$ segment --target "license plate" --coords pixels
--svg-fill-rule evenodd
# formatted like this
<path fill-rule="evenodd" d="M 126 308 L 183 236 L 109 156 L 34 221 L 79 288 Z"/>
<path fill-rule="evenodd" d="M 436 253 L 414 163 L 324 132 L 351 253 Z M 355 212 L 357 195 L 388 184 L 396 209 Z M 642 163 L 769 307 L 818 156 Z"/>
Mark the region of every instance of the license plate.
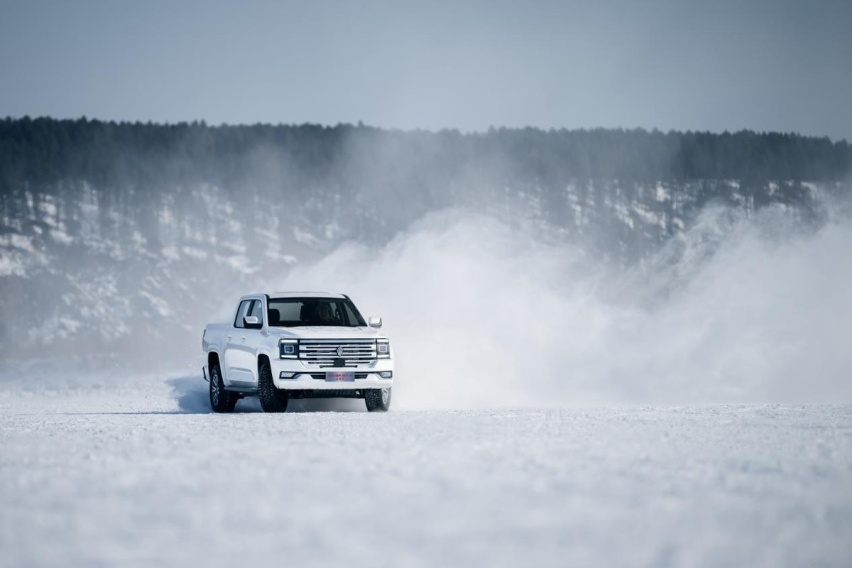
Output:
<path fill-rule="evenodd" d="M 353 382 L 355 379 L 355 372 L 326 372 L 326 382 Z"/>

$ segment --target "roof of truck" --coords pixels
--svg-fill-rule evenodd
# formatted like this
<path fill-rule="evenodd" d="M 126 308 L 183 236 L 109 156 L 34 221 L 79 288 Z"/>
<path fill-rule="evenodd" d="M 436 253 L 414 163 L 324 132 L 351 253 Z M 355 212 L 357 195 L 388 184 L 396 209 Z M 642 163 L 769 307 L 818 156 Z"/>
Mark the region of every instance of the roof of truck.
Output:
<path fill-rule="evenodd" d="M 260 292 L 246 296 L 259 296 L 266 295 L 272 298 L 282 298 L 305 297 L 337 298 L 340 299 L 344 298 L 345 295 L 333 293 L 312 291 L 285 291 L 281 292 Z"/>

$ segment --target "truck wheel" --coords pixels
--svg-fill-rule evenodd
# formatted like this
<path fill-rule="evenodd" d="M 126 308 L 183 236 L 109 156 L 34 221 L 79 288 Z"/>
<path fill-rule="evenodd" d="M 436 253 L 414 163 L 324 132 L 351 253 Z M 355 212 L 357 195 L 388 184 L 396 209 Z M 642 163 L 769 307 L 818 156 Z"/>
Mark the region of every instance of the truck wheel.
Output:
<path fill-rule="evenodd" d="M 271 369 L 268 362 L 264 360 L 259 369 L 259 398 L 261 406 L 264 412 L 271 413 L 280 413 L 285 412 L 288 404 L 288 398 L 287 393 L 276 388 L 274 384 Z"/>
<path fill-rule="evenodd" d="M 370 389 L 366 391 L 365 399 L 367 410 L 371 412 L 376 411 L 381 411 L 383 412 L 389 410 L 391 402 L 391 388 L 387 388 L 383 389 Z"/>
<path fill-rule="evenodd" d="M 213 364 L 210 369 L 209 388 L 209 396 L 212 410 L 217 413 L 228 413 L 232 412 L 239 397 L 236 395 L 225 390 L 218 364 Z"/>

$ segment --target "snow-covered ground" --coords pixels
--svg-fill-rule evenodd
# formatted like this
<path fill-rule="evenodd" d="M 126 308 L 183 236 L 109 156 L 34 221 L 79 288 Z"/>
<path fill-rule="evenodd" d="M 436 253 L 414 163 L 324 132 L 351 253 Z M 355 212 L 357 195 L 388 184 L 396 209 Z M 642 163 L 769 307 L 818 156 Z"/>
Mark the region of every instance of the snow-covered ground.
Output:
<path fill-rule="evenodd" d="M 852 406 L 729 406 L 576 409 L 511 409 L 464 411 L 319 412 L 304 404 L 299 412 L 267 416 L 243 401 L 234 415 L 209 414 L 200 377 L 144 374 L 118 380 L 105 375 L 70 382 L 22 368 L 0 376 L 0 566 L 53 566 L 839 566 L 852 566 Z"/>

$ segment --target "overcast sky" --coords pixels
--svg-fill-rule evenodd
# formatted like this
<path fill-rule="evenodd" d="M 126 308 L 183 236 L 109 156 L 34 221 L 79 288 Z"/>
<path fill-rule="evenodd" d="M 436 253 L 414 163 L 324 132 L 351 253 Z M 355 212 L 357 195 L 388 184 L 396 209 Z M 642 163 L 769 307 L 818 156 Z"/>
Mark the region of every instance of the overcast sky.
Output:
<path fill-rule="evenodd" d="M 480 130 L 493 126 L 559 128 L 634 127 L 686 130 L 771 130 L 852 139 L 852 0 L 722 0 L 561 1 L 305 1 L 301 2 L 136 0 L 74 1 L 0 0 L 0 116 L 42 116 L 164 121 L 205 120 L 209 123 L 364 123 L 381 127 Z"/>

